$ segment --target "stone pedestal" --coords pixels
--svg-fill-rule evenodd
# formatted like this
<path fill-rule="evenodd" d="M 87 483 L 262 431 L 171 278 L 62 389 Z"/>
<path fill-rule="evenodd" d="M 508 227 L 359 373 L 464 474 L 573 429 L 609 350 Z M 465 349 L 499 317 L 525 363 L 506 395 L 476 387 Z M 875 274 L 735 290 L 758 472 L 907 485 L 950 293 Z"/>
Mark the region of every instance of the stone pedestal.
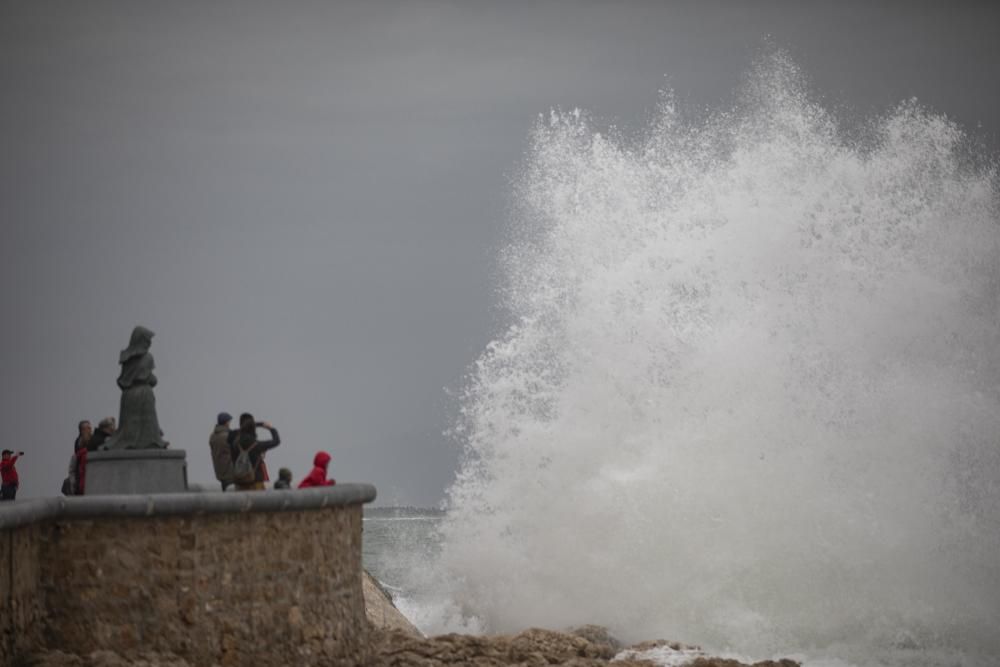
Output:
<path fill-rule="evenodd" d="M 87 455 L 85 495 L 174 493 L 187 491 L 186 451 L 182 450 L 162 449 L 93 451 Z"/>

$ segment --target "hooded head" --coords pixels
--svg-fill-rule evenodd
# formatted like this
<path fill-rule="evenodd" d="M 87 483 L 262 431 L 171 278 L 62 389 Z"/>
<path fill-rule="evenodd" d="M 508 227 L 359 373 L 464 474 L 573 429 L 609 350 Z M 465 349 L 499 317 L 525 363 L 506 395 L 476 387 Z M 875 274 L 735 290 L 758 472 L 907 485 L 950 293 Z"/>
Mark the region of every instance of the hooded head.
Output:
<path fill-rule="evenodd" d="M 315 455 L 314 460 L 314 465 L 323 469 L 326 470 L 332 457 L 328 453 L 321 451 Z"/>
<path fill-rule="evenodd" d="M 154 332 L 142 326 L 136 326 L 132 332 L 128 348 L 122 351 L 120 357 L 120 363 L 123 364 L 131 358 L 147 353 L 150 347 Z"/>

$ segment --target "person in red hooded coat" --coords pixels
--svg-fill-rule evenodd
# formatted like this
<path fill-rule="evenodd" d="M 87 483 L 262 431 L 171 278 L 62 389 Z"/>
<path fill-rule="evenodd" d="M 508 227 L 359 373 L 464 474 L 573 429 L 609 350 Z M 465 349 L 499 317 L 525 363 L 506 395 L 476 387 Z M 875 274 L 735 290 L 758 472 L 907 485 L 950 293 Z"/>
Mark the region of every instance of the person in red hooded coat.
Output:
<path fill-rule="evenodd" d="M 327 479 L 327 471 L 331 458 L 329 454 L 323 451 L 319 451 L 314 458 L 314 467 L 306 477 L 299 483 L 298 488 L 304 488 L 335 485 L 335 479 Z"/>

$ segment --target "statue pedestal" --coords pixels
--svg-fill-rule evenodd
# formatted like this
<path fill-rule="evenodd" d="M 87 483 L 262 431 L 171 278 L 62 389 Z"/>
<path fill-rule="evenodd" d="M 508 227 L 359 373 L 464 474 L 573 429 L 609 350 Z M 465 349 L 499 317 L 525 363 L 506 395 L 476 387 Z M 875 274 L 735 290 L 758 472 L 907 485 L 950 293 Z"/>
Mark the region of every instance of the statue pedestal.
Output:
<path fill-rule="evenodd" d="M 161 449 L 116 450 L 89 452 L 87 458 L 85 495 L 174 493 L 187 491 L 186 451 L 182 450 Z"/>

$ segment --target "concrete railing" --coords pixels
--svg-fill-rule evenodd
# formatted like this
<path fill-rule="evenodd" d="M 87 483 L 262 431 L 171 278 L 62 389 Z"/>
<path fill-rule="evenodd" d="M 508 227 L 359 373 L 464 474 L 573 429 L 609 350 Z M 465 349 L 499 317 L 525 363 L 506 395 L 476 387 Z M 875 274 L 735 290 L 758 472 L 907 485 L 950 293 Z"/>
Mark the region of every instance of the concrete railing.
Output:
<path fill-rule="evenodd" d="M 0 626 L 0 664 L 12 664 L 43 647 L 82 655 L 101 648 L 126 655 L 144 652 L 174 653 L 194 665 L 358 664 L 364 660 L 366 627 L 362 588 L 361 539 L 362 505 L 375 499 L 375 488 L 368 484 L 347 484 L 299 491 L 221 492 L 65 497 L 18 501 L 0 506 Z"/>

